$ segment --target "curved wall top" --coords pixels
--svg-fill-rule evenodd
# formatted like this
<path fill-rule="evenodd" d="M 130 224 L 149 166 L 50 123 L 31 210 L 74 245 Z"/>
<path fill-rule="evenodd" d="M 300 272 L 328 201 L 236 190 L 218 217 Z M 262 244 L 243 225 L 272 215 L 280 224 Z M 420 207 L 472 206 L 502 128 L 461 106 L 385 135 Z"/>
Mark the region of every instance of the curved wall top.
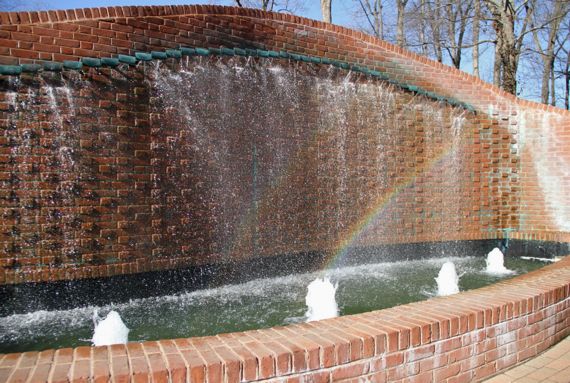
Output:
<path fill-rule="evenodd" d="M 76 60 L 85 57 L 101 57 L 185 46 L 219 46 L 237 47 L 250 46 L 346 60 L 383 70 L 406 83 L 414 84 L 443 95 L 450 96 L 476 106 L 480 111 L 485 112 L 498 106 L 504 108 L 513 103 L 522 106 L 567 115 L 567 111 L 555 107 L 521 99 L 469 74 L 406 50 L 367 34 L 339 26 L 284 13 L 265 12 L 257 9 L 208 5 L 173 5 L 169 6 L 125 6 L 61 10 L 0 13 L 0 27 L 4 32 L 2 38 L 13 40 L 11 45 L 3 41 L 4 50 L 1 55 L 3 64 L 15 64 L 42 61 Z M 82 42 L 82 38 L 94 44 L 71 44 L 68 40 Z M 98 40 L 88 39 L 85 35 L 98 35 Z M 50 36 L 54 39 L 41 39 L 40 36 Z M 45 29 L 52 29 L 60 31 L 49 33 Z"/>

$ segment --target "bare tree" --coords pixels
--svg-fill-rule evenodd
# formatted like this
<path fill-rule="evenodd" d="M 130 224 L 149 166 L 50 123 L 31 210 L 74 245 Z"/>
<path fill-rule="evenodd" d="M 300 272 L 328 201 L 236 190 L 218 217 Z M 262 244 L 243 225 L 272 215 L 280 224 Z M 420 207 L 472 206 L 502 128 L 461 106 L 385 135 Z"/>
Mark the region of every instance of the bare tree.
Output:
<path fill-rule="evenodd" d="M 383 4 L 382 0 L 358 0 L 360 6 L 364 14 L 365 15 L 374 35 L 380 39 L 384 39 L 384 32 L 383 9 Z"/>
<path fill-rule="evenodd" d="M 419 21 L 419 31 L 418 35 L 421 48 L 421 53 L 426 56 L 429 56 L 429 44 L 427 40 L 426 33 L 427 22 L 426 17 L 421 17 Z M 420 0 L 419 7 L 419 15 L 426 15 L 429 8 L 426 0 Z"/>
<path fill-rule="evenodd" d="M 396 0 L 397 10 L 397 30 L 396 41 L 398 46 L 403 47 L 406 45 L 405 31 L 404 27 L 405 13 L 405 9 L 407 4 L 409 0 Z"/>
<path fill-rule="evenodd" d="M 566 62 L 564 74 L 565 82 L 565 108 L 570 111 L 570 50 L 569 50 L 567 51 L 566 52 Z"/>
<path fill-rule="evenodd" d="M 472 43 L 473 45 L 472 54 L 473 75 L 480 78 L 479 63 L 479 45 L 480 35 L 481 11 L 481 0 L 474 0 L 474 10 L 472 32 Z"/>
<path fill-rule="evenodd" d="M 484 0 L 493 18 L 493 25 L 496 37 L 496 43 L 494 73 L 494 83 L 509 93 L 516 94 L 517 88 L 517 70 L 525 36 L 531 30 L 529 29 L 535 8 L 536 0 L 522 0 L 518 2 L 515 0 Z"/>
<path fill-rule="evenodd" d="M 498 86 L 496 87 L 501 87 L 502 75 L 502 59 L 501 61 L 502 39 L 496 39 L 495 46 L 494 56 L 493 73 L 493 85 Z"/>
<path fill-rule="evenodd" d="M 515 95 L 518 90 L 532 97 L 532 89 L 541 89 L 531 82 L 541 80 L 533 78 L 529 65 L 538 65 L 537 54 L 532 51 L 532 33 L 539 35 L 540 49 L 545 59 L 554 57 L 556 64 L 550 61 L 541 64 L 534 72 L 541 73 L 542 87 L 548 91 L 550 103 L 555 103 L 557 87 L 560 102 L 563 93 L 561 89 L 562 79 L 566 77 L 567 53 L 570 48 L 570 40 L 554 44 L 567 29 L 560 24 L 561 13 L 570 19 L 570 0 L 545 0 L 545 3 L 536 0 L 352 0 L 361 15 L 367 16 L 361 19 L 362 25 L 366 24 L 365 29 L 382 38 L 386 38 L 398 45 L 460 68 L 463 63 L 466 49 L 472 49 L 473 71 L 475 76 L 490 78 L 489 74 L 483 73 L 480 60 L 481 49 L 487 44 L 493 43 L 495 58 L 492 70 L 494 84 Z M 522 81 L 517 90 L 517 77 L 519 66 L 524 64 L 526 89 Z M 554 9 L 554 4 L 558 4 L 558 8 Z M 394 27 L 386 30 L 386 26 Z"/>
<path fill-rule="evenodd" d="M 557 74 L 563 81 L 564 96 L 563 100 L 565 109 L 570 110 L 570 17 L 568 17 L 564 20 L 563 27 L 560 29 L 567 32 L 563 35 L 558 37 L 559 52 L 556 56 L 556 60 L 559 69 L 555 70 Z"/>
<path fill-rule="evenodd" d="M 445 48 L 449 55 L 454 66 L 459 69 L 461 64 L 462 54 L 464 46 L 465 33 L 466 33 L 468 21 L 472 17 L 473 3 L 472 1 L 453 0 L 446 4 L 448 43 Z"/>
<path fill-rule="evenodd" d="M 469 28 L 474 16 L 473 12 L 475 0 L 415 0 L 407 13 L 406 27 L 408 34 L 408 40 L 406 46 L 411 49 L 419 47 L 420 53 L 433 58 L 440 62 L 444 62 L 444 52 L 448 55 L 451 62 L 456 68 L 460 68 L 465 49 L 473 46 L 467 39 Z M 480 44 L 478 37 L 475 44 Z M 415 36 L 419 41 L 414 41 Z"/>
<path fill-rule="evenodd" d="M 533 28 L 533 37 L 536 48 L 543 63 L 541 87 L 541 101 L 546 104 L 551 98 L 551 104 L 556 105 L 555 88 L 555 82 L 554 65 L 556 53 L 560 50 L 560 46 L 556 47 L 557 39 L 563 19 L 568 13 L 570 9 L 570 5 L 567 1 L 561 0 L 554 0 L 554 6 L 552 10 L 545 12 L 546 23 L 543 29 Z M 544 47 L 540 37 L 540 32 L 547 32 L 546 47 Z"/>
<path fill-rule="evenodd" d="M 332 21 L 331 10 L 331 6 L 332 0 L 321 0 L 321 8 L 323 20 L 324 22 L 331 23 Z"/>
<path fill-rule="evenodd" d="M 407 20 L 407 30 L 413 32 L 408 41 L 406 46 L 410 49 L 414 49 L 415 44 L 419 45 L 421 53 L 438 61 L 443 63 L 444 41 L 447 38 L 444 36 L 446 24 L 444 18 L 444 7 L 441 0 L 416 0 L 413 4 L 408 13 Z M 419 40 L 416 44 L 413 41 L 413 36 L 418 36 Z"/>

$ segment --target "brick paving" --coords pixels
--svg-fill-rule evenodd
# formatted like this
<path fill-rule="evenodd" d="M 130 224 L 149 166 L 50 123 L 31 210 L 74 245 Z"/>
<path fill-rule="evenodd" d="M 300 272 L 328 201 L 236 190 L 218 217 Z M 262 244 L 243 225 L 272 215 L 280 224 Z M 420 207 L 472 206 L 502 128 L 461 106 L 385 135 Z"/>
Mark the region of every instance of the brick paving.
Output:
<path fill-rule="evenodd" d="M 539 382 L 552 383 L 570 383 L 570 336 L 553 347 L 536 357 L 520 365 L 490 379 L 485 381 L 485 383 L 509 383 L 513 382 L 522 383 L 535 383 Z"/>

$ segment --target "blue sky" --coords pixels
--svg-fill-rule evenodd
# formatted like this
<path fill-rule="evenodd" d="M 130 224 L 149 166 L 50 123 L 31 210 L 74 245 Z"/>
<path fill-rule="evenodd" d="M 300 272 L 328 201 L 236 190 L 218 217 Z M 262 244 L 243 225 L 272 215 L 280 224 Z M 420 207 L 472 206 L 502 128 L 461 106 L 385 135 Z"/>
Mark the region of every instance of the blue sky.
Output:
<path fill-rule="evenodd" d="M 66 9 L 96 7 L 104 7 L 126 5 L 166 5 L 189 4 L 201 4 L 210 3 L 224 5 L 235 5 L 235 1 L 231 0 L 133 0 L 38 0 L 17 0 L 14 2 L 23 4 L 18 8 L 27 9 L 33 8 L 37 10 L 44 9 Z M 347 26 L 351 25 L 351 14 L 355 4 L 350 0 L 335 0 L 332 9 L 334 23 Z M 317 0 L 298 1 L 303 4 L 304 9 L 298 12 L 299 15 L 315 19 L 321 19 L 320 6 L 320 2 Z"/>

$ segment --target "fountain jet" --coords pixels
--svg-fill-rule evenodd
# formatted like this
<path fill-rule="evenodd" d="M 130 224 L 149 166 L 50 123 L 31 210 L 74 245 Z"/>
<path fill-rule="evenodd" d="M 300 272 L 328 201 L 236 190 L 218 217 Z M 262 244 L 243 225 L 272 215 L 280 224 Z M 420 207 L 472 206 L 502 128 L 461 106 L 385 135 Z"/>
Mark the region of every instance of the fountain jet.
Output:
<path fill-rule="evenodd" d="M 307 322 L 314 321 L 336 317 L 338 316 L 339 312 L 335 297 L 335 294 L 339 284 L 333 285 L 328 278 L 317 278 L 308 285 L 308 290 L 305 301 L 308 308 L 306 314 L 307 318 Z"/>
<path fill-rule="evenodd" d="M 438 287 L 438 296 L 445 296 L 455 294 L 459 292 L 458 284 L 459 280 L 454 263 L 449 261 L 444 263 L 438 274 L 438 277 L 434 278 L 436 280 Z"/>
<path fill-rule="evenodd" d="M 123 322 L 119 314 L 115 311 L 110 311 L 102 321 L 98 316 L 97 312 L 95 310 L 93 318 L 95 326 L 92 342 L 94 346 L 100 346 L 116 344 L 126 344 L 128 341 L 128 336 L 129 330 Z"/>
<path fill-rule="evenodd" d="M 513 272 L 504 266 L 504 256 L 502 251 L 498 248 L 494 248 L 487 256 L 486 263 L 486 272 L 492 274 L 508 274 Z"/>

